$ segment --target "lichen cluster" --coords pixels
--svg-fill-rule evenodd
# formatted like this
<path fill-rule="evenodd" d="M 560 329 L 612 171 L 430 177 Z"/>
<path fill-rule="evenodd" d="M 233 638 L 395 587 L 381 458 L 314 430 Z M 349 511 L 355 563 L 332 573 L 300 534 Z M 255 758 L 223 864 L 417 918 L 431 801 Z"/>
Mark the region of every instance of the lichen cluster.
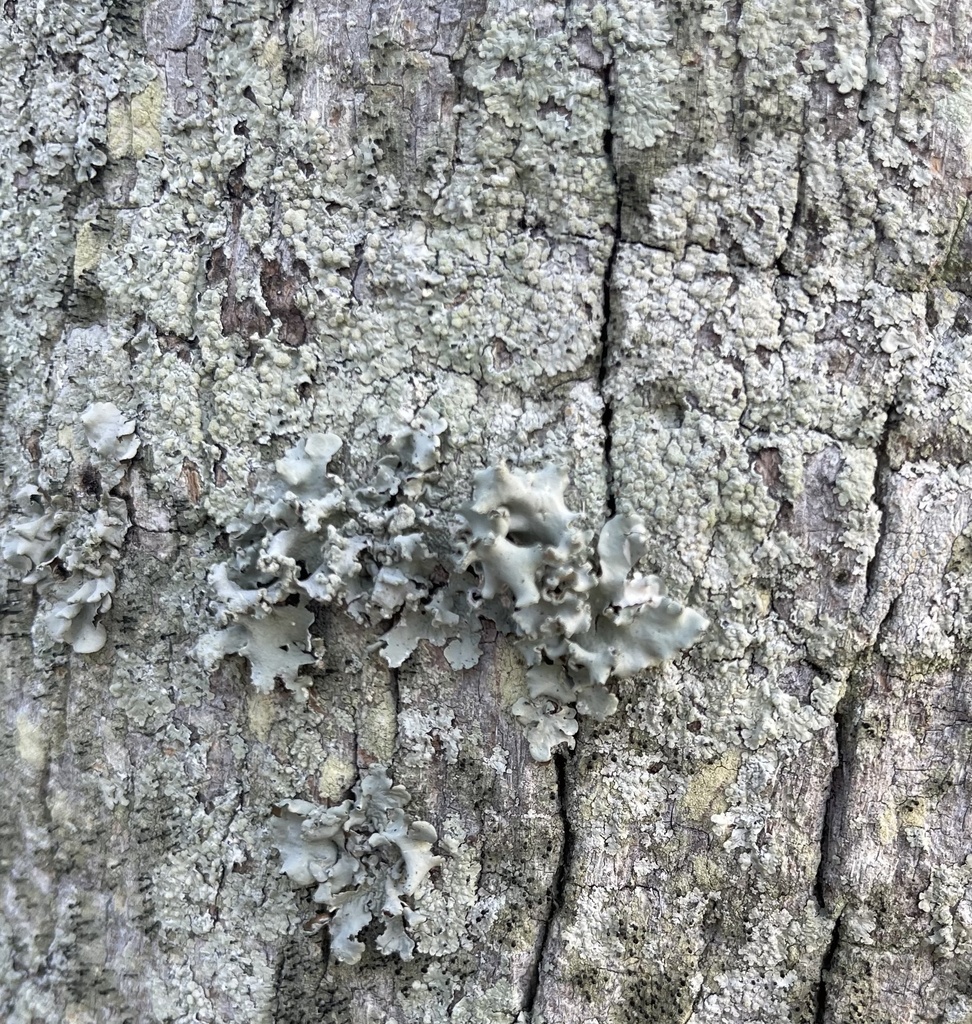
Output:
<path fill-rule="evenodd" d="M 277 678 L 304 700 L 309 681 L 298 676 L 301 667 L 316 662 L 309 631 L 317 606 L 340 608 L 355 621 L 382 629 L 382 651 L 389 665 L 399 666 L 422 638 L 446 646 L 446 656 L 456 668 L 469 663 L 476 646 L 470 616 L 461 617 L 453 605 L 456 594 L 433 584 L 432 577 L 449 543 L 448 530 L 438 526 L 435 516 L 434 472 L 445 422 L 429 409 L 409 423 L 389 426 L 384 450 L 367 485 L 352 486 L 330 471 L 329 465 L 342 443 L 334 434 L 312 434 L 285 453 L 238 517 L 225 525 L 233 555 L 210 573 L 216 612 L 226 628 L 203 639 L 196 650 L 205 664 L 235 652 L 249 659 L 253 684 L 264 693 L 272 689 Z"/>
<path fill-rule="evenodd" d="M 106 631 L 99 618 L 110 609 L 116 584 L 114 568 L 130 524 L 125 499 L 110 492 L 119 482 L 139 446 L 134 420 L 125 418 L 115 405 L 101 402 L 89 405 L 81 415 L 81 425 L 92 455 L 82 474 L 76 501 L 39 484 L 24 486 L 14 495 L 22 514 L 0 538 L 1 555 L 22 584 L 31 586 L 42 603 L 37 621 L 53 640 L 69 644 L 75 652 L 89 654 L 99 651 L 106 643 Z"/>
<path fill-rule="evenodd" d="M 233 555 L 210 572 L 217 612 L 227 627 L 203 640 L 196 650 L 205 662 L 236 652 L 249 659 L 254 686 L 267 693 L 278 679 L 305 700 L 309 682 L 298 675 L 302 666 L 316 662 L 309 630 L 318 605 L 339 607 L 358 622 L 382 628 L 381 651 L 389 666 L 400 666 L 422 638 L 445 647 L 445 656 L 456 670 L 477 664 L 480 615 L 518 639 L 527 667 L 527 693 L 512 709 L 525 728 L 533 758 L 546 762 L 560 743 L 573 747 L 577 713 L 604 720 L 618 707 L 606 683 L 659 664 L 691 644 L 708 624 L 705 617 L 667 596 L 659 578 L 632 572 L 648 549 L 645 523 L 636 515 L 614 516 L 602 529 L 594 553 L 590 535 L 572 525 L 577 516 L 565 506 L 566 471 L 553 467 L 527 474 L 500 465 L 477 474 L 473 501 L 459 510 L 465 523 L 458 533 L 461 554 L 457 561 L 442 545 L 442 524 L 426 503 L 446 422 L 428 411 L 391 435 L 368 486 L 350 487 L 328 469 L 342 442 L 333 434 L 311 434 L 280 459 L 239 518 L 226 524 Z M 474 565 L 482 574 L 481 587 L 466 572 Z"/>
<path fill-rule="evenodd" d="M 430 852 L 438 837 L 431 823 L 411 819 L 405 810 L 411 795 L 400 785 L 393 785 L 384 767 L 375 764 L 361 778 L 353 789 L 354 797 L 329 808 L 301 800 L 289 800 L 277 805 L 272 834 L 283 859 L 281 871 L 297 886 L 317 885 L 312 898 L 326 908 L 332 954 L 340 961 L 353 964 L 359 960 L 366 947 L 357 937 L 374 919 L 383 920 L 385 926 L 375 945 L 386 955 L 397 953 L 405 960 L 411 959 L 416 944 L 412 934 L 426 919 L 418 905 L 430 871 L 442 861 Z"/>
<path fill-rule="evenodd" d="M 534 759 L 548 761 L 557 745 L 574 746 L 578 713 L 602 720 L 617 710 L 617 698 L 606 688 L 609 680 L 627 677 L 669 659 L 692 643 L 709 623 L 702 615 L 667 596 L 662 581 L 633 571 L 648 549 L 644 520 L 635 515 L 615 515 L 602 527 L 597 544 L 595 569 L 590 534 L 571 525 L 576 518 L 564 501 L 567 473 L 551 466 L 537 473 L 516 472 L 502 465 L 477 474 L 473 502 L 460 511 L 466 522 L 464 536 L 467 549 L 462 565 L 479 565 L 483 579 L 481 595 L 485 607 L 508 593 L 513 600 L 512 618 L 527 667 L 528 696 L 517 701 L 512 711 L 525 727 Z"/>

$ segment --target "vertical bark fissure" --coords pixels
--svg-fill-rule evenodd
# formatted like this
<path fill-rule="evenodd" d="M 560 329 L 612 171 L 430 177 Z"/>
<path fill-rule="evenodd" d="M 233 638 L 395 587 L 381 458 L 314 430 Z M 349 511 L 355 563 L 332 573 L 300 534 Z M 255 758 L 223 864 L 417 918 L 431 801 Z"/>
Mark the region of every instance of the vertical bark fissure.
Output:
<path fill-rule="evenodd" d="M 827 981 L 840 941 L 840 916 L 834 922 L 830 943 L 821 962 L 821 970 L 816 995 L 816 1001 L 815 1024 L 826 1024 L 827 1019 L 828 1001 Z"/>
<path fill-rule="evenodd" d="M 828 891 L 828 874 L 839 847 L 835 839 L 839 816 L 846 793 L 846 771 L 850 756 L 848 748 L 849 736 L 849 722 L 844 697 L 835 711 L 835 731 L 836 759 L 832 770 L 829 789 L 826 800 L 819 843 L 819 857 L 814 886 L 814 895 L 822 914 L 829 915 L 835 911 L 834 893 Z M 840 939 L 841 909 L 834 914 L 829 944 L 821 960 L 820 971 L 816 989 L 816 1024 L 824 1024 L 828 998 L 828 980 Z"/>
<path fill-rule="evenodd" d="M 612 244 L 604 269 L 602 301 L 602 320 L 597 383 L 597 387 L 603 403 L 602 426 L 604 437 L 604 459 L 606 479 L 606 502 L 609 516 L 616 515 L 616 482 L 613 462 L 612 441 L 613 406 L 607 386 L 612 325 L 612 287 L 614 270 L 621 239 L 621 198 L 620 181 L 614 151 L 614 130 L 615 96 L 613 62 L 608 61 L 602 73 L 607 109 L 607 124 L 604 136 L 604 149 L 614 188 L 614 219 Z"/>
<path fill-rule="evenodd" d="M 20 581 L 7 572 L 0 586 L 0 636 L 10 640 L 29 639 L 32 617 L 29 613 L 30 595 L 26 594 Z M 4 366 L 0 366 L 0 410 L 9 409 L 10 371 Z M 7 469 L 7 457 L 10 446 L 5 421 L 0 439 L 0 479 L 8 480 Z M 8 485 L 5 489 L 3 502 L 0 508 L 5 518 L 16 514 L 17 504 L 13 496 L 14 488 Z"/>
<path fill-rule="evenodd" d="M 570 877 L 573 852 L 573 834 L 568 811 L 567 755 L 555 752 L 553 761 L 557 780 L 558 809 L 561 820 L 563 837 L 557 865 L 551 882 L 546 916 L 541 926 L 536 945 L 536 952 L 524 998 L 523 1009 L 528 1021 L 532 1019 L 536 998 L 538 993 L 542 966 L 546 955 L 552 930 L 552 924 L 559 909 L 563 906 L 567 881 Z"/>
<path fill-rule="evenodd" d="M 277 956 L 274 972 L 273 987 L 273 1015 L 272 1019 L 275 1024 L 283 1019 L 283 1015 L 286 1009 L 284 997 L 284 988 L 283 984 L 284 976 L 285 958 L 282 953 Z"/>
<path fill-rule="evenodd" d="M 825 1024 L 827 1018 L 829 977 L 840 942 L 841 903 L 829 885 L 829 878 L 839 853 L 839 818 L 847 798 L 848 776 L 853 760 L 851 745 L 851 721 L 853 693 L 849 691 L 840 701 L 834 713 L 836 756 L 825 806 L 820 839 L 819 859 L 814 887 L 815 898 L 822 913 L 833 916 L 830 942 L 822 959 L 816 995 L 816 1024 Z M 888 409 L 882 435 L 877 445 L 872 497 L 879 514 L 878 534 L 873 552 L 865 571 L 865 597 L 863 607 L 864 626 L 873 636 L 871 643 L 862 653 L 865 658 L 874 651 L 894 604 L 893 600 L 875 628 L 872 624 L 878 596 L 878 582 L 883 561 L 882 554 L 887 534 L 887 488 L 891 473 L 889 447 L 897 419 L 893 401 Z"/>
<path fill-rule="evenodd" d="M 877 582 L 887 530 L 886 490 L 891 471 L 889 448 L 892 434 L 898 419 L 893 401 L 887 411 L 883 432 L 877 447 L 872 499 L 878 510 L 879 515 L 878 534 L 873 554 L 866 568 L 865 579 L 866 583 L 864 609 L 866 621 L 870 619 L 873 603 L 877 596 Z"/>
<path fill-rule="evenodd" d="M 399 718 L 401 710 L 401 696 L 399 672 L 399 667 L 390 666 L 388 672 L 388 679 L 389 687 L 394 709 L 394 737 L 392 745 L 393 752 L 397 753 L 399 741 Z"/>

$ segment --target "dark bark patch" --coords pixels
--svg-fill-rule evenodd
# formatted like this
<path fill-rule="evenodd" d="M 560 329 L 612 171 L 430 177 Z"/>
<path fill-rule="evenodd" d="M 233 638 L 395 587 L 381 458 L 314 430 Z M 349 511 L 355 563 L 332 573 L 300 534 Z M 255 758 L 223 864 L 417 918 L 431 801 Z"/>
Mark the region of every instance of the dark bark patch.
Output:
<path fill-rule="evenodd" d="M 192 504 L 198 504 L 202 491 L 201 480 L 198 469 L 195 463 L 185 458 L 182 469 L 182 475 L 186 490 L 187 496 Z"/>
<path fill-rule="evenodd" d="M 290 274 L 285 274 L 277 261 L 267 261 L 261 273 L 261 285 L 265 302 L 274 320 L 279 322 L 279 338 L 285 344 L 295 347 L 300 346 L 305 341 L 307 334 L 306 322 L 297 304 L 297 298 L 305 282 L 298 275 L 298 265 L 292 265 Z"/>
<path fill-rule="evenodd" d="M 189 364 L 192 360 L 192 346 L 193 344 L 191 340 L 174 334 L 160 334 L 158 337 L 159 347 L 162 352 L 173 352 L 180 361 Z"/>
<path fill-rule="evenodd" d="M 24 443 L 25 448 L 33 463 L 39 463 L 41 456 L 40 438 L 41 436 L 39 432 L 33 431 L 26 439 Z"/>
<path fill-rule="evenodd" d="M 80 480 L 82 488 L 89 494 L 96 497 L 100 496 L 102 489 L 102 484 L 100 471 L 93 465 L 89 463 L 84 466 L 81 473 Z"/>
<path fill-rule="evenodd" d="M 753 462 L 752 468 L 763 481 L 771 495 L 778 498 L 779 494 L 781 459 L 780 451 L 776 448 L 767 448 L 761 450 L 756 456 Z"/>
<path fill-rule="evenodd" d="M 239 301 L 236 297 L 234 288 L 223 300 L 221 307 L 221 323 L 225 334 L 237 333 L 246 339 L 255 334 L 260 337 L 268 335 L 273 322 L 257 306 L 253 299 L 249 298 Z"/>

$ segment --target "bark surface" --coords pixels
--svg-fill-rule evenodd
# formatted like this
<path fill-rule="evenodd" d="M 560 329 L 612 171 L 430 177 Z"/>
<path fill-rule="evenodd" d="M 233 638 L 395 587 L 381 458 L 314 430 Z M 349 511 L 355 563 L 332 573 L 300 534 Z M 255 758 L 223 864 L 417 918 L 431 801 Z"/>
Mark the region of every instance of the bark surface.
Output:
<path fill-rule="evenodd" d="M 45 627 L 48 598 L 12 564 L 3 590 L 0 1007 L 8 1022 L 239 1022 L 726 1023 L 972 1022 L 972 859 L 969 852 L 972 576 L 972 231 L 968 202 L 972 129 L 972 4 L 967 0 L 675 0 L 519 5 L 490 0 L 44 2 L 7 0 L 0 14 L 0 333 L 5 526 L 20 522 L 13 496 L 34 485 L 71 521 L 122 500 L 130 526 L 110 561 L 116 580 L 101 650 L 78 654 Z M 479 665 L 459 672 L 425 643 L 396 671 L 375 651 L 376 632 L 322 608 L 311 631 L 325 646 L 305 704 L 283 689 L 257 693 L 242 657 L 201 665 L 197 644 L 216 624 L 210 575 L 260 474 L 309 431 L 331 431 L 345 439 L 334 465 L 345 480 L 370 482 L 384 419 L 429 406 L 445 417 L 443 514 L 469 500 L 474 472 L 503 458 L 526 469 L 568 465 L 571 505 L 593 529 L 617 510 L 644 514 L 651 542 L 645 565 L 713 623 L 678 663 L 618 683 L 619 712 L 601 724 L 583 719 L 574 750 L 536 764 L 510 708 L 524 692 L 524 668 L 510 638 L 486 626 Z M 270 837 L 271 806 L 288 798 L 337 803 L 369 765 L 385 764 L 450 852 L 432 878 L 438 935 L 406 962 L 369 948 L 357 965 L 335 962 L 309 890 L 292 891 Z M 93 403 L 111 403 L 135 423 L 140 449 L 117 473 L 93 455 L 81 418 Z"/>

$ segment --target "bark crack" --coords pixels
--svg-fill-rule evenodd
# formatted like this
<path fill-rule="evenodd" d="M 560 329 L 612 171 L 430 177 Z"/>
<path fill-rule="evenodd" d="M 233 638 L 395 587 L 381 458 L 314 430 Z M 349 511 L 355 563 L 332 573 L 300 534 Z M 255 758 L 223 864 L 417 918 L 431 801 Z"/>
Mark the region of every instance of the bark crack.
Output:
<path fill-rule="evenodd" d="M 612 310 L 612 290 L 615 265 L 621 239 L 621 198 L 620 183 L 614 149 L 615 86 L 613 70 L 613 61 L 609 61 L 605 66 L 602 75 L 607 107 L 607 123 L 604 135 L 604 150 L 614 189 L 614 218 L 611 248 L 604 267 L 602 302 L 602 318 L 597 383 L 597 389 L 602 401 L 602 427 L 604 435 L 604 458 L 606 482 L 606 501 L 609 517 L 616 515 L 616 483 L 612 449 L 612 433 L 613 407 L 607 383 L 611 351 Z"/>
<path fill-rule="evenodd" d="M 839 819 L 845 808 L 849 783 L 849 771 L 853 761 L 851 717 L 853 694 L 849 692 L 840 699 L 834 714 L 836 755 L 825 805 L 820 838 L 819 858 L 814 886 L 814 894 L 821 913 L 833 918 L 830 942 L 822 959 L 816 994 L 816 1024 L 824 1024 L 828 1019 L 828 982 L 840 940 L 840 926 L 844 906 L 832 882 L 835 864 L 839 858 Z M 888 534 L 887 489 L 891 474 L 890 445 L 898 418 L 893 401 L 888 408 L 882 435 L 877 445 L 872 497 L 879 514 L 878 536 L 865 573 L 865 596 L 862 609 L 862 621 L 871 640 L 861 653 L 866 657 L 866 650 L 875 648 L 895 603 L 892 598 L 878 622 L 877 604 L 880 594 L 880 579 L 884 560 L 882 554 Z"/>
<path fill-rule="evenodd" d="M 834 921 L 830 942 L 821 963 L 821 969 L 816 994 L 816 1003 L 815 1024 L 826 1024 L 827 1019 L 828 1001 L 827 983 L 829 976 L 840 941 L 840 915 Z"/>
<path fill-rule="evenodd" d="M 562 826 L 563 836 L 558 862 L 550 885 L 547 913 L 539 931 L 535 956 L 524 997 L 523 1010 L 527 1021 L 532 1020 L 536 998 L 539 990 L 541 968 L 546 955 L 555 916 L 564 903 L 567 882 L 570 877 L 573 852 L 573 832 L 569 818 L 567 802 L 568 793 L 567 770 L 567 756 L 563 752 L 554 754 L 554 762 L 557 784 L 558 808 Z"/>
<path fill-rule="evenodd" d="M 394 710 L 394 739 L 392 745 L 393 752 L 397 752 L 399 745 L 399 726 L 401 707 L 400 668 L 389 665 L 388 676 L 388 684 Z"/>
<path fill-rule="evenodd" d="M 834 907 L 834 895 L 830 888 L 828 877 L 837 844 L 833 841 L 838 819 L 846 789 L 845 771 L 848 760 L 848 722 L 842 699 L 835 713 L 835 729 L 836 759 L 832 770 L 829 789 L 825 805 L 819 844 L 819 857 L 814 886 L 814 894 L 821 913 L 830 915 Z M 828 1000 L 827 983 L 840 939 L 840 928 L 841 912 L 837 912 L 833 919 L 829 945 L 822 958 L 816 992 L 816 1007 L 815 1024 L 824 1024 Z"/>
<path fill-rule="evenodd" d="M 873 554 L 866 568 L 865 609 L 870 611 L 870 606 L 877 596 L 877 585 L 882 553 L 887 534 L 886 487 L 891 471 L 889 450 L 892 433 L 897 422 L 894 403 L 888 408 L 882 434 L 876 449 L 876 460 L 872 496 L 879 513 L 878 535 Z"/>
<path fill-rule="evenodd" d="M 840 810 L 839 804 L 846 790 L 846 766 L 848 762 L 848 739 L 849 725 L 844 704 L 846 698 L 842 698 L 834 714 L 836 755 L 831 775 L 824 811 L 819 843 L 819 857 L 814 886 L 815 898 L 821 910 L 826 913 L 833 902 L 832 893 L 828 892 L 828 873 L 835 846 L 833 839 L 837 824 L 836 820 Z"/>

